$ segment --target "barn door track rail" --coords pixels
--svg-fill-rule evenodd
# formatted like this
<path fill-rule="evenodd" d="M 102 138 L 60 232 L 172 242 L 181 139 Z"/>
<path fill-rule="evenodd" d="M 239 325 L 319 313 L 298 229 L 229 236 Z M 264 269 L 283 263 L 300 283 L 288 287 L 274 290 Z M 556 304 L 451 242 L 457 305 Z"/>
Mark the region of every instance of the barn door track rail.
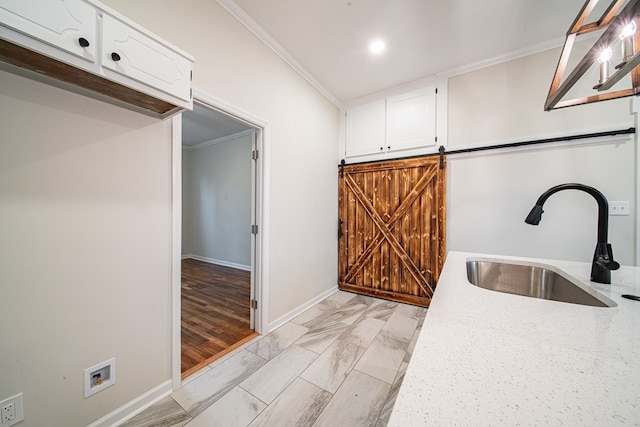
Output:
<path fill-rule="evenodd" d="M 444 169 L 444 156 L 475 152 L 522 147 L 560 142 L 571 141 L 586 139 L 633 134 L 637 133 L 635 126 L 625 129 L 579 134 L 565 136 L 531 140 L 508 143 L 483 146 L 473 147 L 462 149 L 446 151 L 445 146 L 440 146 L 438 152 L 421 155 L 404 157 L 398 158 L 397 160 L 420 158 L 438 156 L 440 157 L 440 168 Z M 349 163 L 349 165 L 353 165 L 389 161 L 389 159 Z M 344 166 L 348 164 L 343 158 L 339 166 L 341 169 L 341 177 L 344 177 Z"/>

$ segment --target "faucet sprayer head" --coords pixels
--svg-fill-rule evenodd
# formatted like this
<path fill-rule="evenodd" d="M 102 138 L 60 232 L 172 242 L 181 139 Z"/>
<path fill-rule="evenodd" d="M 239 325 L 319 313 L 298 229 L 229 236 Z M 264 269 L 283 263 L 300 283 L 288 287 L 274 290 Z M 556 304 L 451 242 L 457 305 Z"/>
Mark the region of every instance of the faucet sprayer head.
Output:
<path fill-rule="evenodd" d="M 526 223 L 532 225 L 537 225 L 540 223 L 543 211 L 543 209 L 541 205 L 536 204 L 529 213 L 525 220 Z"/>

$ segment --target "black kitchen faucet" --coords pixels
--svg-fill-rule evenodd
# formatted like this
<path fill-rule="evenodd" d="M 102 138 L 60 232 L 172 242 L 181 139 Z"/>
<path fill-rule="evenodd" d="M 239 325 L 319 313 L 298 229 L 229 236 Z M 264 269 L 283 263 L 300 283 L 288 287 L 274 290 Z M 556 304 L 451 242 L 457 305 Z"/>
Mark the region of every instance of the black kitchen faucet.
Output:
<path fill-rule="evenodd" d="M 595 198 L 598 204 L 598 228 L 597 243 L 593 259 L 591 271 L 591 281 L 600 283 L 611 284 L 611 270 L 616 270 L 621 266 L 613 258 L 612 248 L 608 241 L 608 203 L 606 198 L 601 192 L 594 188 L 582 184 L 572 183 L 567 183 L 555 186 L 549 189 L 540 196 L 525 220 L 526 224 L 539 225 L 543 211 L 542 207 L 546 200 L 553 194 L 559 191 L 571 189 L 585 191 Z"/>

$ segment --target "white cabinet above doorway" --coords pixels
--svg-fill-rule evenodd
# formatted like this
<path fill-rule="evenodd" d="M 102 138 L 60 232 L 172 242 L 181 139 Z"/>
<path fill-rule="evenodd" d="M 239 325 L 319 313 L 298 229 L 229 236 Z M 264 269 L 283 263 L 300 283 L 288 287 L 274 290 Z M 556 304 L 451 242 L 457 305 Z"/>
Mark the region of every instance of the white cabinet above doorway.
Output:
<path fill-rule="evenodd" d="M 357 101 L 347 103 L 345 110 L 344 137 L 340 149 L 340 157 L 356 162 L 387 159 L 437 152 L 438 146 L 446 144 L 446 80 L 427 79 L 409 86 L 396 89 Z"/>
<path fill-rule="evenodd" d="M 96 0 L 0 0 L 0 68 L 22 75 L 157 117 L 163 118 L 185 109 L 192 109 L 192 66 L 195 59 L 191 56 Z"/>

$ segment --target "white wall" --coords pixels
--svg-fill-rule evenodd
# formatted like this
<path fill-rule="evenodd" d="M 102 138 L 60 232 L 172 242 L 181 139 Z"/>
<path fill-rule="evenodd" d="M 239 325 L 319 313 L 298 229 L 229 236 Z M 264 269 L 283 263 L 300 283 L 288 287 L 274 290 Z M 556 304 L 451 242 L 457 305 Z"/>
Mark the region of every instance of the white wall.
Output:
<path fill-rule="evenodd" d="M 183 249 L 183 255 L 194 255 L 227 264 L 249 268 L 251 264 L 251 170 L 252 135 L 246 134 L 241 136 L 188 151 L 187 161 L 183 161 L 183 181 L 190 183 L 189 187 L 182 190 L 189 192 L 188 202 L 183 199 L 183 235 L 189 234 L 183 241 L 187 243 Z"/>
<path fill-rule="evenodd" d="M 0 79 L 0 122 L 3 138 L 0 148 L 0 241 L 1 268 L 0 323 L 12 326 L 2 333 L 0 357 L 0 398 L 24 391 L 25 420 L 20 427 L 52 425 L 84 426 L 157 386 L 171 380 L 171 124 L 4 73 Z M 270 320 L 276 319 L 337 285 L 337 160 L 338 110 L 270 50 L 212 0 L 172 2 L 109 0 L 107 4 L 195 56 L 194 87 L 263 119 L 270 124 L 270 226 L 270 299 L 268 303 Z M 82 369 L 116 356 L 118 384 L 89 398 L 83 399 Z"/>
<path fill-rule="evenodd" d="M 609 201 L 629 200 L 633 209 L 636 191 L 634 137 L 620 141 L 603 140 L 594 144 L 579 144 L 568 147 L 549 146 L 515 152 L 494 153 L 486 152 L 473 156 L 450 156 L 448 164 L 447 246 L 449 250 L 458 250 L 587 261 L 592 258 L 596 240 L 597 204 L 590 195 L 578 191 L 566 191 L 553 195 L 544 206 L 545 213 L 539 227 L 524 224 L 524 219 L 541 193 L 550 187 L 564 182 L 577 182 L 592 186 L 603 192 Z M 542 110 L 559 55 L 559 49 L 549 51 L 454 77 L 449 80 L 449 150 L 466 147 L 604 130 L 625 129 L 635 125 L 630 110 L 630 98 L 609 101 L 547 112 Z M 616 259 L 623 264 L 634 265 L 634 212 L 629 216 L 613 216 L 609 222 L 609 237 Z"/>
<path fill-rule="evenodd" d="M 170 260 L 170 121 L 161 121 L 0 71 L 0 127 L 3 133 L 0 154 L 0 322 L 3 326 L 0 343 L 0 399 L 23 391 L 25 420 L 19 427 L 44 426 L 83 426 L 170 378 Z M 116 358 L 117 384 L 87 399 L 83 398 L 83 370 L 112 357 Z"/>
<path fill-rule="evenodd" d="M 192 206 L 192 197 L 191 193 L 192 183 L 192 174 L 184 171 L 189 171 L 191 160 L 192 150 L 183 147 L 181 154 L 182 154 L 181 164 L 182 168 L 182 180 L 181 184 L 182 204 L 182 217 L 181 252 L 183 255 L 192 253 L 191 237 L 192 233 L 192 222 L 184 219 L 191 218 Z"/>
<path fill-rule="evenodd" d="M 270 174 L 270 284 L 269 321 L 278 319 L 337 284 L 337 140 L 339 121 L 339 110 L 319 93 L 243 26 L 212 0 L 193 0 L 174 2 L 107 0 L 107 4 L 195 56 L 194 87 L 271 123 L 270 163 L 266 166 Z"/>

